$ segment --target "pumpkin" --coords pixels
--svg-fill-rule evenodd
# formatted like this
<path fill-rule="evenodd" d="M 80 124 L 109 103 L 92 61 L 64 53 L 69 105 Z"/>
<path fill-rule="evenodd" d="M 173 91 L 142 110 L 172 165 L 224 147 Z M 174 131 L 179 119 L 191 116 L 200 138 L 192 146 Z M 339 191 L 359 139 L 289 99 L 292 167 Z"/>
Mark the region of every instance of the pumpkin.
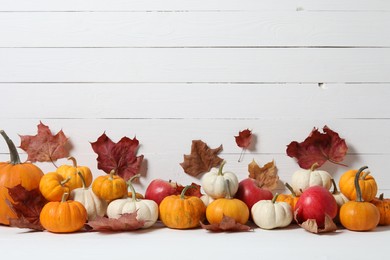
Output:
<path fill-rule="evenodd" d="M 93 220 L 98 216 L 102 217 L 106 214 L 106 210 L 108 205 L 106 201 L 96 196 L 96 195 L 92 190 L 91 188 L 87 186 L 83 176 L 81 172 L 78 172 L 79 176 L 79 177 L 82 181 L 82 186 L 81 188 L 77 188 L 71 191 L 70 195 L 70 199 L 76 201 L 80 202 L 85 208 L 87 212 L 87 219 L 89 220 Z"/>
<path fill-rule="evenodd" d="M 159 206 L 159 213 L 160 219 L 167 227 L 175 229 L 188 229 L 197 227 L 200 225 L 200 221 L 204 221 L 205 215 L 206 207 L 201 199 L 195 196 L 185 196 L 186 191 L 190 188 L 193 188 L 193 186 L 186 186 L 182 191 L 180 195 L 171 195 L 164 198 L 161 202 Z"/>
<path fill-rule="evenodd" d="M 42 195 L 49 201 L 61 201 L 62 197 L 64 193 L 69 193 L 70 191 L 69 187 L 67 186 L 67 182 L 69 182 L 70 178 L 65 179 L 59 174 L 55 172 L 51 172 L 46 174 L 40 179 L 39 189 Z"/>
<path fill-rule="evenodd" d="M 293 219 L 293 215 L 290 204 L 286 202 L 278 202 L 276 198 L 280 195 L 276 193 L 272 200 L 262 200 L 254 204 L 251 209 L 251 213 L 252 219 L 256 225 L 263 229 L 272 229 L 276 228 L 285 227 L 291 223 Z"/>
<path fill-rule="evenodd" d="M 357 231 L 367 231 L 375 229 L 379 222 L 380 218 L 380 213 L 377 207 L 373 204 L 369 202 L 365 202 L 363 199 L 361 190 L 360 185 L 360 173 L 367 167 L 362 167 L 357 171 L 355 175 L 354 184 L 356 191 L 356 201 L 351 201 L 347 202 L 341 206 L 339 215 L 341 224 L 346 228 L 350 230 Z"/>
<path fill-rule="evenodd" d="M 127 185 L 125 180 L 119 176 L 115 175 L 115 171 L 113 170 L 112 170 L 109 175 L 100 176 L 95 179 L 92 184 L 92 189 L 95 194 L 100 198 L 109 201 L 120 198 L 126 196 L 127 192 Z"/>
<path fill-rule="evenodd" d="M 19 155 L 15 146 L 11 139 L 9 138 L 3 130 L 0 130 L 1 134 L 5 140 L 8 146 L 10 154 L 10 162 L 0 162 L 0 224 L 9 225 L 9 218 L 17 218 L 16 214 L 13 211 L 8 205 L 7 201 L 13 202 L 8 192 L 8 188 L 12 188 L 19 185 L 30 191 L 39 187 L 39 183 L 43 175 L 43 173 L 40 168 L 31 163 L 21 163 Z"/>
<path fill-rule="evenodd" d="M 206 207 L 213 201 L 216 200 L 206 194 L 203 195 L 199 198 L 202 200 Z"/>
<path fill-rule="evenodd" d="M 390 199 L 384 199 L 384 196 L 382 192 L 379 197 L 380 198 L 375 198 L 371 201 L 378 209 L 380 213 L 380 218 L 379 225 L 390 225 Z"/>
<path fill-rule="evenodd" d="M 340 209 L 342 205 L 349 201 L 349 199 L 337 189 L 337 186 L 335 180 L 332 178 L 333 191 L 332 194 L 336 201 L 338 209 L 336 217 L 335 216 L 334 220 L 336 223 L 340 223 L 339 216 Z"/>
<path fill-rule="evenodd" d="M 67 233 L 74 232 L 79 230 L 83 227 L 86 222 L 87 218 L 87 214 L 86 210 L 83 205 L 79 202 L 70 200 L 66 200 L 68 196 L 68 193 L 64 193 L 60 202 L 48 202 L 42 209 L 40 216 L 40 221 L 43 227 L 47 230 L 51 232 L 58 233 Z"/>
<path fill-rule="evenodd" d="M 238 189 L 239 185 L 238 179 L 235 173 L 229 172 L 223 172 L 223 168 L 226 162 L 224 160 L 219 168 L 213 168 L 208 172 L 204 174 L 201 180 L 201 185 L 205 193 L 209 196 L 215 199 L 220 198 L 225 198 L 227 195 L 227 189 L 231 190 L 230 191 L 230 196 L 234 196 Z M 226 187 L 226 180 L 229 180 L 229 187 Z"/>
<path fill-rule="evenodd" d="M 290 184 L 286 183 L 285 184 L 285 185 L 287 188 L 291 193 L 292 194 L 279 194 L 276 199 L 277 202 L 285 202 L 289 204 L 292 212 L 294 211 L 295 207 L 296 204 L 299 199 L 299 196 L 296 196 L 296 195 L 293 189 Z"/>
<path fill-rule="evenodd" d="M 206 218 L 210 224 L 220 224 L 224 216 L 230 217 L 240 224 L 244 224 L 248 221 L 250 213 L 247 205 L 242 201 L 238 199 L 232 198 L 232 197 L 228 188 L 228 193 L 226 198 L 220 198 L 215 200 L 208 205 L 206 211 Z M 226 186 L 229 187 L 227 182 Z M 228 180 L 225 181 L 229 182 Z"/>
<path fill-rule="evenodd" d="M 143 228 L 147 228 L 152 226 L 157 222 L 159 212 L 158 205 L 155 201 L 146 199 L 137 199 L 135 190 L 133 186 L 129 180 L 128 185 L 132 193 L 132 197 L 120 199 L 113 200 L 108 206 L 107 211 L 107 217 L 112 218 L 118 219 L 122 214 L 128 213 L 132 213 L 137 212 L 137 221 L 144 221 L 144 225 Z"/>
<path fill-rule="evenodd" d="M 318 166 L 319 167 L 318 163 L 314 163 L 310 169 L 300 169 L 294 172 L 292 176 L 291 186 L 292 186 L 296 196 L 300 196 L 304 190 L 312 186 L 317 186 L 315 185 L 321 186 L 327 189 L 331 188 L 331 181 L 332 177 L 331 176 L 328 172 L 321 170 L 317 170 Z"/>
<path fill-rule="evenodd" d="M 74 157 L 70 157 L 67 159 L 72 161 L 73 165 L 61 165 L 61 166 L 57 168 L 56 172 L 60 174 L 65 179 L 70 178 L 70 179 L 67 185 L 70 189 L 71 190 L 83 187 L 83 182 L 79 174 L 78 175 L 79 171 L 82 175 L 84 179 L 87 188 L 91 185 L 93 177 L 91 171 L 88 167 L 84 166 L 78 166 L 77 163 L 76 159 Z"/>
<path fill-rule="evenodd" d="M 347 171 L 340 177 L 339 184 L 340 191 L 350 200 L 356 200 L 357 196 L 356 193 L 356 189 L 354 183 L 355 176 L 357 172 L 360 172 L 359 183 L 362 195 L 363 200 L 368 202 L 374 199 L 377 193 L 378 188 L 375 179 L 371 176 L 369 171 L 363 171 L 369 167 L 365 166 L 357 170 L 353 169 Z"/>

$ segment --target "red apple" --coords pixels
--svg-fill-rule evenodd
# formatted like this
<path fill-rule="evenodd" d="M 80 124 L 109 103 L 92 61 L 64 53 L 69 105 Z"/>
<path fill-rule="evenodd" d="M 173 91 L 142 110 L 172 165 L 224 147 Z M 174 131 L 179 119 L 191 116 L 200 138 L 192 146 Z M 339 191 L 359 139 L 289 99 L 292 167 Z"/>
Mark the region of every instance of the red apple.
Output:
<path fill-rule="evenodd" d="M 166 197 L 170 195 L 173 195 L 178 194 L 177 189 L 177 184 L 176 182 L 161 180 L 163 179 L 156 179 L 152 181 L 151 181 L 147 188 L 145 192 L 145 199 L 153 200 L 154 201 L 159 205 L 162 200 Z"/>
<path fill-rule="evenodd" d="M 272 192 L 268 190 L 260 188 L 257 184 L 255 180 L 251 178 L 247 178 L 239 182 L 239 185 L 237 193 L 235 194 L 235 198 L 242 200 L 248 207 L 250 209 L 251 209 L 253 205 L 257 202 L 261 200 L 270 200 L 274 197 L 273 196 Z"/>
<path fill-rule="evenodd" d="M 315 219 L 319 228 L 324 228 L 325 217 L 326 213 L 332 219 L 336 217 L 338 207 L 335 199 L 330 191 L 325 188 L 321 186 L 313 186 L 306 189 L 301 195 L 295 206 L 296 212 L 296 218 L 299 223 L 301 223 L 309 219 Z"/>

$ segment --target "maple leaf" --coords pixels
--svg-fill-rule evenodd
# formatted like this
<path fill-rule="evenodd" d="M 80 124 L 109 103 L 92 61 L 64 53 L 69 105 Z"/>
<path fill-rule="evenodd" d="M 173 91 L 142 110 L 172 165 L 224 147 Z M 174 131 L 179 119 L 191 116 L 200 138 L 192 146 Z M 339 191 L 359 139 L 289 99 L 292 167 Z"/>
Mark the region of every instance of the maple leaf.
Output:
<path fill-rule="evenodd" d="M 251 230 L 251 227 L 241 224 L 237 222 L 232 218 L 227 216 L 224 216 L 221 222 L 217 224 L 205 224 L 201 222 L 200 223 L 202 228 L 213 232 L 224 232 L 228 231 L 232 232 L 239 231 L 247 231 Z"/>
<path fill-rule="evenodd" d="M 277 173 L 277 169 L 275 165 L 274 161 L 269 162 L 262 167 L 261 167 L 257 164 L 255 160 L 251 160 L 253 161 L 248 165 L 249 177 L 250 178 L 255 179 L 257 186 L 261 188 L 271 190 L 271 191 L 277 187 L 279 179 L 279 177 Z"/>
<path fill-rule="evenodd" d="M 50 128 L 41 122 L 38 126 L 38 130 L 37 135 L 33 136 L 29 135 L 20 135 L 21 140 L 21 144 L 19 147 L 27 153 L 28 155 L 27 161 L 36 162 L 53 162 L 61 158 L 69 157 L 69 153 L 70 145 L 67 138 L 61 129 L 56 135 L 52 135 Z"/>
<path fill-rule="evenodd" d="M 184 162 L 180 164 L 186 173 L 192 176 L 196 176 L 202 173 L 209 171 L 213 167 L 217 167 L 224 160 L 216 155 L 221 152 L 223 148 L 221 144 L 218 148 L 213 149 L 209 148 L 207 144 L 200 140 L 192 140 L 191 153 L 190 155 L 184 155 Z"/>
<path fill-rule="evenodd" d="M 309 219 L 303 222 L 304 223 L 299 223 L 298 219 L 297 218 L 297 209 L 294 213 L 294 218 L 300 227 L 304 228 L 305 230 L 315 234 L 322 233 L 333 232 L 337 230 L 337 225 L 335 224 L 330 216 L 326 214 L 325 216 L 324 227 L 320 228 L 320 226 L 319 228 L 315 219 Z"/>
<path fill-rule="evenodd" d="M 323 128 L 324 133 L 320 133 L 317 128 L 314 128 L 307 138 L 303 142 L 299 143 L 295 141 L 291 142 L 287 147 L 286 151 L 287 155 L 291 157 L 296 158 L 300 167 L 304 169 L 308 169 L 315 163 L 321 166 L 327 161 L 337 164 L 346 166 L 340 163 L 344 158 L 347 152 L 348 148 L 344 139 L 340 138 L 338 134 L 330 129 L 329 127 L 325 126 Z"/>
<path fill-rule="evenodd" d="M 241 160 L 242 156 L 244 152 L 249 146 L 251 143 L 252 135 L 252 131 L 248 129 L 245 130 L 241 131 L 240 131 L 238 136 L 235 136 L 235 140 L 237 145 L 242 148 L 243 148 L 239 158 L 238 161 L 239 163 Z"/>
<path fill-rule="evenodd" d="M 30 191 L 27 190 L 20 184 L 12 188 L 8 188 L 8 192 L 10 196 L 11 200 L 7 200 L 7 203 L 10 207 L 16 214 L 18 218 L 10 219 L 10 226 L 22 228 L 28 228 L 38 230 L 45 230 L 40 223 L 40 213 L 43 207 L 47 202 L 40 192 L 38 188 Z"/>
<path fill-rule="evenodd" d="M 143 155 L 137 156 L 136 155 L 139 146 L 139 142 L 134 136 L 134 140 L 127 137 L 123 137 L 118 143 L 114 143 L 104 132 L 97 140 L 96 142 L 92 142 L 91 145 L 95 153 L 97 153 L 98 168 L 109 174 L 111 170 L 115 170 L 116 173 L 127 181 L 133 176 L 139 173 L 144 156 Z"/>
<path fill-rule="evenodd" d="M 141 220 L 137 220 L 137 212 L 133 212 L 135 213 L 127 213 L 123 214 L 117 219 L 113 218 L 101 217 L 98 216 L 97 218 L 89 222 L 86 224 L 92 228 L 90 231 L 100 231 L 104 232 L 117 231 L 129 231 L 139 229 L 143 227 L 145 223 L 145 221 Z"/>
<path fill-rule="evenodd" d="M 192 188 L 187 189 L 186 193 L 184 194 L 187 196 L 195 196 L 200 198 L 203 194 L 201 192 L 201 187 L 200 185 L 195 183 L 191 183 Z M 176 191 L 177 195 L 181 194 L 182 190 L 186 187 L 177 183 Z"/>

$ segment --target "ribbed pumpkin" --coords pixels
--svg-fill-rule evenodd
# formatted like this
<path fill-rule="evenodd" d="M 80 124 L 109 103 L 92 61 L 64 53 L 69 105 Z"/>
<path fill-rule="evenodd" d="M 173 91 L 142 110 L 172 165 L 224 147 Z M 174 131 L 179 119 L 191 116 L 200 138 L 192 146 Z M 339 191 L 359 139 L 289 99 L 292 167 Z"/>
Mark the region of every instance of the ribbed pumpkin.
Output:
<path fill-rule="evenodd" d="M 127 184 L 125 180 L 119 176 L 115 175 L 115 171 L 113 170 L 112 170 L 109 175 L 100 176 L 95 179 L 92 184 L 92 189 L 95 194 L 100 198 L 109 201 L 111 201 L 115 199 L 121 198 L 127 195 Z"/>
<path fill-rule="evenodd" d="M 74 157 L 70 157 L 67 159 L 72 161 L 73 165 L 61 165 L 61 166 L 57 168 L 56 172 L 60 174 L 64 179 L 70 178 L 70 179 L 67 185 L 70 189 L 71 190 L 83 187 L 83 182 L 80 177 L 78 173 L 80 172 L 82 175 L 85 181 L 86 187 L 88 187 L 91 185 L 93 177 L 91 171 L 88 167 L 84 166 L 78 166 L 77 163 L 76 159 Z"/>
<path fill-rule="evenodd" d="M 369 202 L 365 202 L 362 197 L 361 189 L 359 184 L 360 174 L 362 170 L 356 172 L 354 181 L 354 185 L 356 190 L 356 201 L 351 201 L 347 202 L 341 206 L 339 215 L 341 224 L 346 228 L 350 230 L 357 231 L 367 231 L 375 229 L 379 222 L 380 218 L 380 213 L 377 207 L 373 204 Z"/>
<path fill-rule="evenodd" d="M 3 130 L 0 130 L 1 134 L 5 140 L 8 146 L 10 154 L 10 162 L 0 162 L 0 224 L 9 225 L 9 218 L 17 218 L 16 214 L 8 207 L 7 200 L 13 202 L 8 193 L 8 188 L 12 188 L 20 184 L 27 190 L 32 190 L 38 188 L 41 179 L 43 175 L 43 173 L 40 168 L 35 165 L 31 163 L 21 163 L 17 150 L 13 142 L 6 134 Z"/>
<path fill-rule="evenodd" d="M 79 202 L 70 200 L 66 200 L 68 196 L 68 193 L 64 193 L 60 202 L 48 202 L 43 208 L 40 214 L 40 221 L 43 227 L 47 230 L 51 232 L 58 233 L 67 233 L 74 232 L 79 230 L 83 227 L 86 222 L 87 218 L 87 213 L 83 205 Z"/>
<path fill-rule="evenodd" d="M 171 195 L 164 198 L 161 202 L 159 206 L 159 213 L 160 219 L 167 227 L 175 229 L 188 229 L 197 227 L 200 225 L 200 221 L 204 221 L 205 215 L 206 207 L 201 199 L 195 196 L 185 196 L 186 190 L 193 187 L 191 186 L 186 186 L 182 191 L 180 195 Z"/>
<path fill-rule="evenodd" d="M 359 186 L 361 190 L 363 200 L 368 202 L 374 199 L 377 193 L 378 188 L 375 179 L 371 176 L 369 171 L 363 172 L 369 167 L 365 166 L 357 170 L 353 169 L 345 172 L 341 177 L 339 181 L 339 188 L 342 193 L 350 200 L 356 200 L 357 196 L 356 195 L 356 189 L 354 183 L 355 176 L 358 171 L 359 173 Z"/>
<path fill-rule="evenodd" d="M 61 201 L 62 197 L 64 193 L 68 193 L 71 191 L 70 190 L 67 184 L 70 179 L 71 178 L 65 179 L 59 174 L 55 172 L 51 172 L 46 174 L 40 179 L 39 189 L 42 195 L 49 201 Z"/>
<path fill-rule="evenodd" d="M 299 196 L 296 196 L 296 195 L 292 187 L 287 183 L 285 183 L 285 185 L 287 188 L 291 193 L 292 194 L 279 194 L 276 199 L 277 202 L 285 202 L 289 204 L 291 208 L 292 212 L 294 212 L 295 206 L 298 200 L 299 200 Z"/>
<path fill-rule="evenodd" d="M 380 213 L 380 218 L 379 225 L 390 225 L 390 199 L 385 199 L 383 194 L 384 193 L 380 194 L 379 198 L 375 198 L 370 202 L 372 203 L 377 207 Z"/>

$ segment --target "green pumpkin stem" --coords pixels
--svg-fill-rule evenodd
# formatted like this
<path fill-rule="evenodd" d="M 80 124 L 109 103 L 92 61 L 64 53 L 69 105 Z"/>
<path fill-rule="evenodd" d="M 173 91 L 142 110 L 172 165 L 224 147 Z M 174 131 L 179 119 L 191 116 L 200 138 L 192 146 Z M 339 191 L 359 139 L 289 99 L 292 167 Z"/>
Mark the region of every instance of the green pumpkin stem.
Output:
<path fill-rule="evenodd" d="M 276 201 L 279 195 L 279 193 L 276 193 L 272 199 L 272 200 L 273 205 Z"/>
<path fill-rule="evenodd" d="M 87 187 L 86 182 L 84 177 L 80 171 L 77 171 L 77 173 L 80 178 L 82 182 L 82 187 L 83 189 L 87 189 Z"/>
<path fill-rule="evenodd" d="M 140 174 L 137 174 L 133 176 L 126 182 L 128 187 L 132 193 L 132 199 L 133 203 L 135 201 L 137 201 L 135 188 L 134 187 L 132 184 L 132 181 L 135 179 L 140 177 Z"/>
<path fill-rule="evenodd" d="M 185 199 L 185 194 L 189 188 L 197 188 L 193 185 L 189 185 L 185 186 L 185 187 L 182 191 L 180 195 L 180 199 Z"/>
<path fill-rule="evenodd" d="M 4 130 L 0 130 L 0 132 L 7 144 L 9 149 L 10 155 L 10 163 L 14 165 L 19 164 L 21 163 L 19 155 L 17 151 L 16 147 L 13 142 L 8 136 L 5 132 Z"/>
<path fill-rule="evenodd" d="M 64 192 L 62 196 L 61 202 L 64 203 L 62 202 L 66 202 L 69 195 L 69 193 L 68 192 Z"/>
<path fill-rule="evenodd" d="M 319 166 L 320 165 L 316 162 L 311 166 L 310 170 L 311 172 L 316 170 Z"/>
<path fill-rule="evenodd" d="M 70 181 L 71 177 L 68 177 L 68 178 L 60 182 L 60 185 L 63 186 L 68 182 Z"/>
<path fill-rule="evenodd" d="M 296 197 L 296 193 L 294 191 L 292 187 L 289 183 L 286 182 L 285 185 L 287 188 L 291 193 L 292 197 Z"/>
<path fill-rule="evenodd" d="M 114 179 L 115 171 L 114 169 L 110 171 L 109 175 L 110 175 L 109 179 L 112 180 Z"/>
<path fill-rule="evenodd" d="M 339 192 L 335 181 L 332 177 L 331 182 L 332 180 L 333 190 L 332 194 L 337 194 Z"/>
<path fill-rule="evenodd" d="M 356 191 L 356 201 L 359 202 L 363 202 L 361 189 L 359 183 L 360 175 L 364 170 L 368 168 L 367 166 L 362 166 L 357 172 L 355 176 L 354 183 Z"/>
<path fill-rule="evenodd" d="M 73 167 L 75 167 L 76 169 L 77 165 L 77 160 L 73 157 L 68 157 L 67 160 L 71 160 L 73 165 Z"/>
<path fill-rule="evenodd" d="M 219 168 L 218 173 L 219 176 L 223 175 L 223 168 L 226 163 L 225 159 L 224 162 L 223 160 Z"/>

